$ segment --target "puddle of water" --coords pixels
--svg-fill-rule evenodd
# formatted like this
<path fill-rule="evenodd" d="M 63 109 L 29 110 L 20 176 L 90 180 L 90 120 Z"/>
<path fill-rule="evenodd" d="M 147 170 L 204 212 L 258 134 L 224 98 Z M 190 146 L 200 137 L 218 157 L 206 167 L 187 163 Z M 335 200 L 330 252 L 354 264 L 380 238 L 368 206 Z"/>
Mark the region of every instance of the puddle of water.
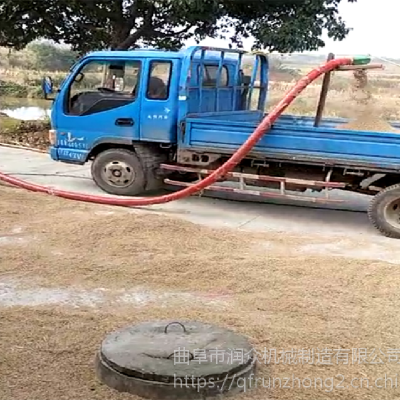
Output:
<path fill-rule="evenodd" d="M 229 303 L 231 299 L 229 295 L 223 294 L 198 293 L 194 294 L 182 292 L 162 292 L 154 291 L 144 288 L 139 288 L 116 292 L 101 288 L 93 290 L 80 290 L 39 288 L 23 289 L 19 288 L 17 283 L 13 282 L 4 282 L 0 284 L 0 305 L 7 307 L 16 306 L 64 305 L 76 307 L 84 306 L 93 307 L 107 303 L 124 304 L 134 305 L 138 307 L 142 307 L 152 303 L 156 303 L 162 307 L 170 306 L 184 301 L 204 305 L 220 307 Z"/>
<path fill-rule="evenodd" d="M 51 102 L 38 100 L 26 99 L 1 98 L 0 112 L 1 112 L 13 118 L 23 120 L 42 120 L 50 117 L 51 111 Z"/>
<path fill-rule="evenodd" d="M 38 107 L 21 107 L 14 109 L 1 109 L 0 111 L 10 117 L 15 119 L 26 120 L 43 120 L 51 116 L 51 111 L 49 110 L 42 109 Z"/>

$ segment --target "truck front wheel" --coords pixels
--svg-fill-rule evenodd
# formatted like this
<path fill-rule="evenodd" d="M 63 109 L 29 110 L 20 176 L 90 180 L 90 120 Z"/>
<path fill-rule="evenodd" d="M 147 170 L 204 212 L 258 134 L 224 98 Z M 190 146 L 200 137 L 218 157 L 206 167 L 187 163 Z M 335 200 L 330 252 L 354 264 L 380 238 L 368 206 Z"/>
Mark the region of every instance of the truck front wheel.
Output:
<path fill-rule="evenodd" d="M 368 215 L 371 222 L 381 233 L 387 237 L 400 239 L 400 183 L 386 188 L 373 197 L 368 210 Z"/>
<path fill-rule="evenodd" d="M 109 149 L 97 155 L 92 163 L 91 170 L 92 177 L 97 186 L 109 194 L 125 196 L 136 196 L 141 194 L 145 191 L 146 185 L 146 176 L 143 166 L 135 152 L 127 149 Z"/>

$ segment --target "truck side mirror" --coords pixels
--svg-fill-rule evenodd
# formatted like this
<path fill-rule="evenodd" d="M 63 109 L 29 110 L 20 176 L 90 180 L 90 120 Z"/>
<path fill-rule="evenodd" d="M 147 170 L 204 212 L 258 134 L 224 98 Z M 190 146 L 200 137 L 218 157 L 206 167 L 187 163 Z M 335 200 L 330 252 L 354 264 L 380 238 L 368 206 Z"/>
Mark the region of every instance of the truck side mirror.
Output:
<path fill-rule="evenodd" d="M 74 82 L 80 83 L 83 79 L 84 78 L 84 74 L 80 72 L 79 72 L 74 79 Z"/>
<path fill-rule="evenodd" d="M 49 95 L 53 93 L 53 81 L 51 77 L 49 76 L 45 77 L 44 77 L 42 81 L 42 89 L 44 96 L 44 97 L 47 101 Z"/>

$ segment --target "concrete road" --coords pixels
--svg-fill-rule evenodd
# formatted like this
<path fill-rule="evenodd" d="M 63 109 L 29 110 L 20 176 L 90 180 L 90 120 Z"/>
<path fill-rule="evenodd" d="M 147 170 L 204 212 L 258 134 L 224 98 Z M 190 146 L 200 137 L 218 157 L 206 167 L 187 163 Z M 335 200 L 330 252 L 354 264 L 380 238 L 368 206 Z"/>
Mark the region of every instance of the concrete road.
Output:
<path fill-rule="evenodd" d="M 260 231 L 281 231 L 297 233 L 323 234 L 329 236 L 336 236 L 359 237 L 384 240 L 371 226 L 365 213 L 368 203 L 368 197 L 366 196 L 337 191 L 332 197 L 348 200 L 346 204 L 335 206 L 336 210 L 326 207 L 318 208 L 313 204 L 301 204 L 289 201 L 271 200 L 264 200 L 256 202 L 248 202 L 248 197 L 238 196 L 236 201 L 202 197 L 193 197 L 161 205 L 146 207 L 146 209 L 175 215 L 190 221 L 208 225 Z M 33 182 L 61 189 L 107 196 L 92 181 L 90 176 L 89 165 L 77 166 L 59 163 L 51 160 L 48 155 L 23 150 L 0 147 L 0 171 Z"/>
<path fill-rule="evenodd" d="M 353 258 L 365 260 L 381 260 L 400 265 L 400 241 L 384 237 L 370 225 L 365 211 L 369 200 L 367 196 L 335 191 L 333 197 L 344 199 L 349 203 L 335 207 L 339 209 L 317 208 L 311 203 L 307 205 L 284 201 L 247 202 L 245 197 L 237 197 L 238 201 L 201 197 L 192 197 L 170 203 L 142 208 L 150 212 L 166 214 L 204 225 L 229 228 L 244 231 L 279 232 L 310 237 L 310 244 L 298 251 L 305 254 L 320 254 Z M 0 171 L 25 180 L 61 189 L 107 196 L 91 180 L 89 166 L 73 166 L 52 161 L 48 155 L 23 150 L 0 147 Z M 319 244 L 313 243 L 313 237 L 318 237 Z M 325 243 L 321 244 L 321 237 Z"/>

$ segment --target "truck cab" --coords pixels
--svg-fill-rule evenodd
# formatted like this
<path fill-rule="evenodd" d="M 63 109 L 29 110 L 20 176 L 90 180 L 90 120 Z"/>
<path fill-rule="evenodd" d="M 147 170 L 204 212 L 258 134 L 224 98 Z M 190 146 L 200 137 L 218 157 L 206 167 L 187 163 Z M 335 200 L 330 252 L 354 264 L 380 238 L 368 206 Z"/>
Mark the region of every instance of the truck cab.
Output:
<path fill-rule="evenodd" d="M 61 162 L 80 164 L 92 161 L 92 173 L 94 181 L 108 193 L 123 195 L 135 195 L 159 185 L 159 180 L 154 173 L 157 164 L 164 161 L 176 159 L 177 153 L 185 148 L 185 131 L 188 117 L 210 114 L 228 115 L 235 120 L 255 120 L 264 109 L 266 97 L 268 60 L 265 55 L 252 55 L 249 65 L 253 68 L 249 76 L 242 70 L 246 51 L 219 49 L 195 46 L 178 52 L 151 50 L 117 51 L 103 51 L 90 53 L 73 66 L 69 75 L 60 88 L 54 102 L 51 115 L 52 129 L 50 133 L 51 148 L 50 153 L 52 159 Z M 147 163 L 140 173 L 134 170 Z M 255 106 L 253 96 L 258 98 Z M 133 184 L 135 175 L 138 184 Z"/>

